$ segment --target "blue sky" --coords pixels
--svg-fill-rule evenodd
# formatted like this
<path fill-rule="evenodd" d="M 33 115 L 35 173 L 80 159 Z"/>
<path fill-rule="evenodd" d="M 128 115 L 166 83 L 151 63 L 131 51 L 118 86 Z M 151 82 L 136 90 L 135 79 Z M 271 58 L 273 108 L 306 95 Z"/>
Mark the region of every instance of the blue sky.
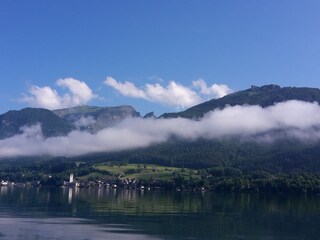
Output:
<path fill-rule="evenodd" d="M 132 105 L 143 114 L 153 110 L 158 115 L 164 112 L 178 111 L 210 98 L 219 97 L 229 92 L 248 88 L 252 85 L 277 84 L 284 86 L 295 86 L 320 87 L 320 1 L 285 0 L 209 1 L 170 0 L 154 1 L 141 0 L 113 1 L 81 1 L 3 0 L 0 5 L 0 113 L 29 106 L 40 107 L 48 106 L 52 108 L 73 106 L 81 104 L 104 106 L 114 106 L 124 104 Z"/>

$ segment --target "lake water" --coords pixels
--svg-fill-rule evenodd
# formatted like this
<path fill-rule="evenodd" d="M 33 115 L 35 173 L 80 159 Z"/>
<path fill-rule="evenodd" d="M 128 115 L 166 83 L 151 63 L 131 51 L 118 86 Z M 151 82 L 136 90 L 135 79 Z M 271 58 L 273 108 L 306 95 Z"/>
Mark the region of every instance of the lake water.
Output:
<path fill-rule="evenodd" d="M 206 192 L 202 193 L 141 191 L 96 189 L 42 188 L 36 188 L 0 187 L 0 239 L 126 239 L 250 239 L 320 239 L 320 196 L 305 196 L 274 194 L 227 194 Z"/>

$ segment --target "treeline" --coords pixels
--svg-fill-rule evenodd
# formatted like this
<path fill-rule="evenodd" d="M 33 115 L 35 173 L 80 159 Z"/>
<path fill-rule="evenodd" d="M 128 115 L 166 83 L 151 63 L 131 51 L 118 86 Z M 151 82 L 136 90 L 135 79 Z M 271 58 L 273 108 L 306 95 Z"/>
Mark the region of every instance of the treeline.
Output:
<path fill-rule="evenodd" d="M 169 190 L 194 191 L 194 190 L 246 192 L 270 192 L 293 193 L 299 193 L 320 194 L 320 174 L 301 171 L 286 173 L 278 173 L 259 170 L 250 171 L 232 167 L 223 167 L 219 166 L 192 170 L 189 175 L 181 172 L 176 172 L 170 180 L 144 179 L 139 179 L 139 185 L 152 188 L 159 188 Z M 60 158 L 49 161 L 31 162 L 23 162 L 17 163 L 13 166 L 1 163 L 0 179 L 3 180 L 17 182 L 23 182 L 40 181 L 41 185 L 46 186 L 61 186 L 64 180 L 68 179 L 70 173 L 74 173 L 78 177 L 85 176 L 94 173 L 99 173 L 101 177 L 92 178 L 89 180 L 103 180 L 103 178 L 115 179 L 117 178 L 107 171 L 103 171 L 93 167 L 92 163 L 79 162 L 75 162 L 65 158 Z M 113 164 L 126 164 L 126 162 L 113 162 Z M 121 180 L 118 185 L 121 186 Z"/>
<path fill-rule="evenodd" d="M 163 189 L 170 190 L 193 191 L 200 191 L 235 192 L 262 192 L 285 193 L 312 194 L 320 194 L 320 174 L 311 174 L 300 172 L 301 173 L 283 174 L 273 174 L 262 171 L 258 171 L 243 174 L 241 170 L 233 168 L 222 168 L 217 168 L 199 169 L 197 175 L 200 174 L 201 178 L 195 177 L 191 174 L 189 177 L 185 177 L 178 173 L 170 180 L 141 179 L 140 184 L 146 187 L 159 187 Z"/>
<path fill-rule="evenodd" d="M 239 169 L 228 167 L 225 168 L 221 167 L 211 168 L 198 170 L 201 174 L 201 180 L 192 179 L 192 175 L 189 179 L 179 179 L 180 187 L 183 189 L 189 189 L 203 187 L 208 190 L 216 191 L 251 192 L 270 192 L 293 193 L 301 193 L 320 194 L 320 174 L 315 174 L 303 172 L 299 172 L 288 174 L 274 174 L 263 171 L 254 171 L 250 173 L 244 173 Z"/>

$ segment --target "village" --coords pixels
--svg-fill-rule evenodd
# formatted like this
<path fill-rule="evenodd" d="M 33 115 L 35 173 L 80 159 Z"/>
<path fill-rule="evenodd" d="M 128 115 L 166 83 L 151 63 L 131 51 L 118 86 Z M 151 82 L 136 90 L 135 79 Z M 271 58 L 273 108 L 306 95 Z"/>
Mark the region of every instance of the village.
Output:
<path fill-rule="evenodd" d="M 76 180 L 73 173 L 71 173 L 69 177 L 69 181 L 64 181 L 63 183 L 63 187 L 67 187 L 86 188 L 105 188 L 109 189 L 110 188 L 114 189 L 118 188 L 133 189 L 145 189 L 145 187 L 136 179 L 126 178 L 128 179 L 121 179 L 119 178 L 106 180 L 108 179 L 92 181 L 84 180 Z M 152 188 L 148 187 L 148 191 Z"/>

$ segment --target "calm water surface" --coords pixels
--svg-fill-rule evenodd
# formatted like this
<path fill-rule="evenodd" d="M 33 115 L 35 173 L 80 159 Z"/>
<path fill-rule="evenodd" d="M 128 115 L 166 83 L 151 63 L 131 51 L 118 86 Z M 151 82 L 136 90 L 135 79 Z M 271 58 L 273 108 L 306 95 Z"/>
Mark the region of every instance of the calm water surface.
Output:
<path fill-rule="evenodd" d="M 102 189 L 36 188 L 0 187 L 0 239 L 147 239 L 242 239 L 320 239 L 320 196 L 304 196 L 273 194 L 246 194 L 196 193 L 166 192 L 112 190 Z"/>

